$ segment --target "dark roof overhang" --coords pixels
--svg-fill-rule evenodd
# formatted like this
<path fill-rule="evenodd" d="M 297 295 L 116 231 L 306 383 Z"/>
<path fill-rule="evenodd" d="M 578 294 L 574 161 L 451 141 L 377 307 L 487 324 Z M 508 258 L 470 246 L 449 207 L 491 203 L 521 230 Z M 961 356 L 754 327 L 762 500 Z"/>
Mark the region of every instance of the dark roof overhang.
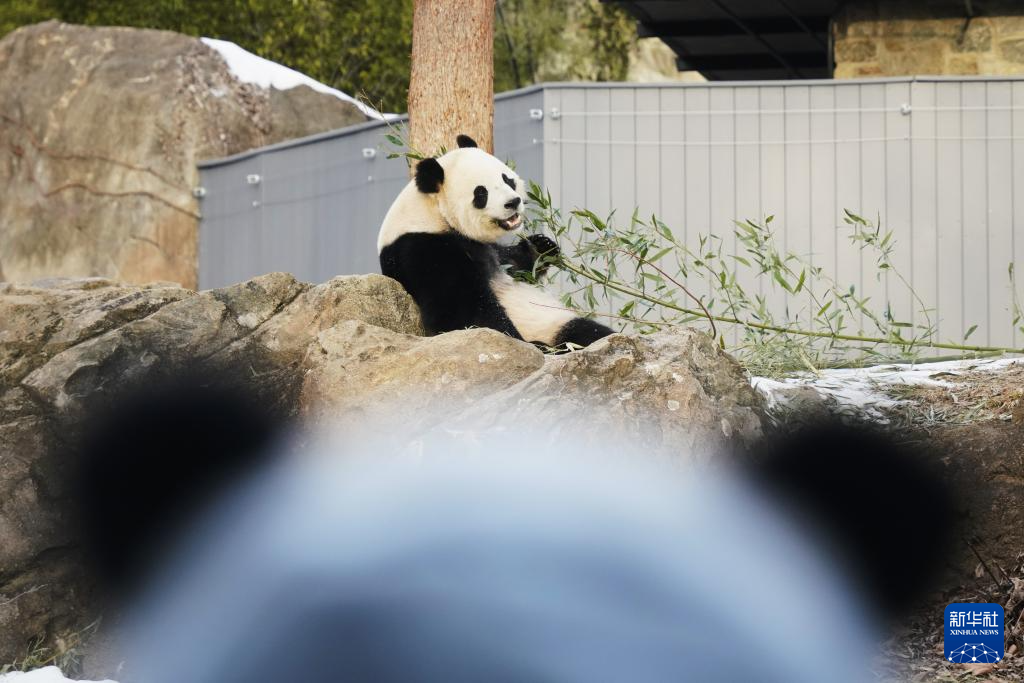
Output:
<path fill-rule="evenodd" d="M 832 72 L 830 22 L 842 4 L 842 0 L 624 0 L 617 3 L 638 19 L 639 37 L 658 37 L 676 52 L 680 70 L 697 70 L 710 80 L 753 80 L 809 78 L 831 78 Z"/>

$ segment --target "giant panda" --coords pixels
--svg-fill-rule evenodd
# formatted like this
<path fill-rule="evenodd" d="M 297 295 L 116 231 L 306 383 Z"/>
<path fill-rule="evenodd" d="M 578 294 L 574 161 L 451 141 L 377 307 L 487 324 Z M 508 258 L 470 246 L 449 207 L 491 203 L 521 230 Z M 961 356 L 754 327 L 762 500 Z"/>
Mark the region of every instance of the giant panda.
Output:
<path fill-rule="evenodd" d="M 469 327 L 489 327 L 518 339 L 557 348 L 569 344 L 584 347 L 614 332 L 610 328 L 565 309 L 558 300 L 533 285 L 514 279 L 508 271 L 532 271 L 540 254 L 556 255 L 556 243 L 542 235 L 533 235 L 510 246 L 498 245 L 498 239 L 523 225 L 524 183 L 511 168 L 478 147 L 467 135 L 458 135 L 458 148 L 436 158 L 426 158 L 417 164 L 414 178 L 401 192 L 384 218 L 377 243 L 382 273 L 400 282 L 419 306 L 425 327 L 431 335 Z"/>

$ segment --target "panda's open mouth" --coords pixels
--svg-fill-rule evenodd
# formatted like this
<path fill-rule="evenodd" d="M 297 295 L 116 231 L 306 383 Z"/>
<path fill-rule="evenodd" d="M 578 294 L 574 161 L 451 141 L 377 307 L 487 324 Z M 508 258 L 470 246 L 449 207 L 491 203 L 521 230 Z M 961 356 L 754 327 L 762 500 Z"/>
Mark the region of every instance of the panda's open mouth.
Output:
<path fill-rule="evenodd" d="M 515 213 L 505 219 L 495 219 L 495 223 L 504 230 L 509 231 L 516 229 L 522 222 L 522 217 L 519 213 Z"/>

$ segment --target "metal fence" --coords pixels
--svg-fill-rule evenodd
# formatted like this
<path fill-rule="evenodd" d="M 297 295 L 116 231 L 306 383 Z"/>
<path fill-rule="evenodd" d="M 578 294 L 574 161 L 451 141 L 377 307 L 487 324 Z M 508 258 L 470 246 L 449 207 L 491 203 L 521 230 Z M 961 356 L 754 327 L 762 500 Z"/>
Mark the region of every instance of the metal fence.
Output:
<path fill-rule="evenodd" d="M 972 342 L 1021 346 L 1024 336 L 1014 329 L 1007 265 L 1024 259 L 1024 78 L 905 78 L 867 80 L 684 84 L 551 84 L 497 97 L 495 119 L 496 154 L 514 160 L 521 174 L 546 186 L 561 208 L 586 207 L 599 214 L 655 213 L 690 243 L 709 231 L 725 237 L 730 251 L 733 220 L 774 215 L 786 248 L 803 255 L 882 305 L 891 300 L 896 317 L 923 322 L 907 291 L 878 270 L 874 260 L 848 241 L 849 228 L 842 221 L 844 208 L 882 222 L 898 240 L 893 261 L 923 300 L 937 309 L 940 339 L 957 341 L 975 324 Z M 219 286 L 271 270 L 287 270 L 315 282 L 340 273 L 376 271 L 375 237 L 382 217 L 407 178 L 404 161 L 363 156 L 381 143 L 382 124 L 373 123 L 202 164 L 203 203 L 200 248 L 200 286 Z M 793 303 L 768 284 L 752 279 L 744 285 L 767 294 L 776 310 Z"/>

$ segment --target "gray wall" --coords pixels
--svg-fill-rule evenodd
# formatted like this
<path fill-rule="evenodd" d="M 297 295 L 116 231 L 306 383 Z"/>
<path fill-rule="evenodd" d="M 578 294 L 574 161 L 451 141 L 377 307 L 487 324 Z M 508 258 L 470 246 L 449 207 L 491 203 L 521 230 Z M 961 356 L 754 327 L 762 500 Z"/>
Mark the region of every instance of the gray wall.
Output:
<path fill-rule="evenodd" d="M 1013 329 L 1007 273 L 1009 261 L 1024 262 L 1024 80 L 1007 78 L 906 78 L 865 80 L 643 85 L 623 84 L 550 84 L 497 97 L 494 140 L 498 157 L 515 161 L 520 174 L 547 186 L 558 206 L 629 216 L 637 205 L 643 214 L 654 213 L 693 243 L 698 233 L 731 234 L 732 220 L 774 214 L 786 247 L 804 255 L 880 302 L 891 299 L 898 319 L 907 319 L 916 307 L 894 282 L 879 278 L 874 261 L 850 245 L 842 218 L 844 207 L 881 222 L 897 234 L 896 263 L 926 302 L 938 309 L 940 338 L 957 341 L 974 324 L 973 343 L 1024 346 L 1024 336 Z M 201 165 L 202 184 L 206 189 L 200 243 L 200 287 L 217 287 L 273 270 L 288 270 L 304 280 L 323 281 L 337 274 L 377 271 L 375 236 L 384 213 L 407 179 L 404 160 L 364 159 L 361 150 L 381 146 L 384 127 L 376 122 Z M 788 302 L 765 283 L 750 279 L 746 287 L 769 294 L 776 310 L 806 302 Z M 259 185 L 246 185 L 246 175 L 256 173 L 263 179 Z M 543 121 L 531 118 L 530 109 L 542 109 Z M 726 250 L 738 251 L 729 236 Z"/>
<path fill-rule="evenodd" d="M 1024 265 L 1024 80 L 1009 78 L 908 78 L 853 81 L 809 81 L 675 85 L 555 85 L 545 88 L 544 178 L 556 204 L 565 209 L 584 206 L 601 215 L 614 208 L 627 219 L 635 205 L 645 214 L 655 213 L 693 246 L 698 233 L 728 235 L 727 250 L 736 253 L 731 220 L 774 215 L 787 248 L 804 255 L 872 297 L 875 310 L 890 298 L 897 318 L 907 320 L 916 307 L 893 278 L 879 280 L 875 261 L 850 244 L 842 218 L 844 207 L 896 231 L 895 263 L 927 303 L 938 309 L 940 339 L 959 341 L 970 326 L 979 325 L 969 341 L 985 345 L 1024 345 L 1024 336 L 1013 329 L 1007 268 L 1011 260 Z M 776 311 L 790 303 L 766 279 L 750 280 L 744 285 L 768 294 Z"/>
<path fill-rule="evenodd" d="M 409 178 L 404 158 L 386 159 L 390 145 L 384 138 L 389 126 L 380 122 L 373 122 L 255 150 L 224 159 L 203 162 L 199 165 L 202 189 L 199 258 L 199 287 L 205 289 L 229 285 L 270 271 L 288 271 L 303 281 L 323 282 L 339 274 L 379 272 L 375 238 L 386 211 Z M 542 109 L 543 90 L 533 88 L 495 98 L 495 152 L 501 158 L 514 160 L 520 175 L 542 184 L 542 121 L 529 118 L 531 109 Z M 374 157 L 363 156 L 366 149 L 377 150 Z M 249 176 L 258 176 L 259 183 L 249 183 Z"/>

